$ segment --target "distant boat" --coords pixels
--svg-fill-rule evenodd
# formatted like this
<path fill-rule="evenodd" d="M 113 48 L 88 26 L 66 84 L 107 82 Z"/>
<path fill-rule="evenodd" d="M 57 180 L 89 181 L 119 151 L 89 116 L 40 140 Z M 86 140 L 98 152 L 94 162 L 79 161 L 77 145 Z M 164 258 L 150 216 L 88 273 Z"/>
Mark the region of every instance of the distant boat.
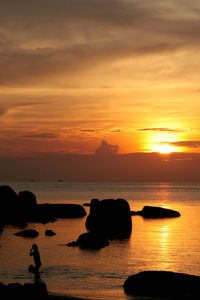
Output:
<path fill-rule="evenodd" d="M 58 182 L 63 182 L 63 180 L 61 179 L 59 179 Z"/>
<path fill-rule="evenodd" d="M 35 179 L 31 179 L 28 181 L 32 182 L 35 182 Z"/>

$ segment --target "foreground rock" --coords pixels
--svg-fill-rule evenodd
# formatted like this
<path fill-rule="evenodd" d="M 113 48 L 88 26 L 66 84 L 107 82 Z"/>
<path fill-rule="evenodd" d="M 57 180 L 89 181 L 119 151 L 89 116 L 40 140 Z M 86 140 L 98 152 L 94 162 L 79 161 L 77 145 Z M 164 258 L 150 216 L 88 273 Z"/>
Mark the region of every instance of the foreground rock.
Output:
<path fill-rule="evenodd" d="M 90 232 L 103 234 L 105 236 L 111 238 L 126 238 L 130 236 L 132 228 L 132 222 L 129 204 L 126 200 L 122 199 L 106 199 L 101 201 L 97 199 L 92 199 L 90 205 L 90 213 L 86 220 L 86 227 Z"/>
<path fill-rule="evenodd" d="M 137 296 L 166 297 L 179 297 L 175 299 L 199 299 L 200 295 L 200 277 L 192 275 L 163 271 L 146 271 L 131 276 L 125 281 L 124 286 L 124 291 L 128 294 Z"/>
<path fill-rule="evenodd" d="M 132 215 L 139 215 L 145 218 L 169 218 L 180 217 L 180 213 L 177 211 L 170 209 L 160 207 L 148 206 L 144 206 L 142 210 L 140 211 L 135 212 L 131 212 Z"/>
<path fill-rule="evenodd" d="M 83 249 L 90 249 L 97 250 L 103 248 L 110 245 L 107 239 L 101 235 L 97 234 L 95 234 L 88 232 L 90 233 L 85 233 L 81 234 L 77 240 L 67 244 L 67 246 L 71 246 L 74 247 L 78 246 Z"/>
<path fill-rule="evenodd" d="M 22 285 L 19 283 L 14 283 L 6 285 L 1 283 L 0 284 L 0 299 L 4 300 L 5 299 L 16 299 L 25 300 L 29 299 L 33 300 L 40 299 L 48 299 L 48 294 L 46 284 L 42 282 L 38 282 L 33 284 L 29 283 L 24 283 L 26 284 Z"/>

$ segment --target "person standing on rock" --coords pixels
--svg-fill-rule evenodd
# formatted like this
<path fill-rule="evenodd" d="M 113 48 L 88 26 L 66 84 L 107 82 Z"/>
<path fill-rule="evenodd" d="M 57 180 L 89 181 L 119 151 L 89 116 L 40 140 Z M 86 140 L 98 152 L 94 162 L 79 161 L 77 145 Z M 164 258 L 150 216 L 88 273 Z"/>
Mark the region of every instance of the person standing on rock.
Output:
<path fill-rule="evenodd" d="M 37 244 L 33 244 L 31 249 L 30 252 L 30 256 L 33 256 L 34 261 L 35 265 L 35 267 L 33 267 L 33 271 L 36 272 L 38 272 L 40 267 L 41 267 L 40 253 L 39 252 Z"/>

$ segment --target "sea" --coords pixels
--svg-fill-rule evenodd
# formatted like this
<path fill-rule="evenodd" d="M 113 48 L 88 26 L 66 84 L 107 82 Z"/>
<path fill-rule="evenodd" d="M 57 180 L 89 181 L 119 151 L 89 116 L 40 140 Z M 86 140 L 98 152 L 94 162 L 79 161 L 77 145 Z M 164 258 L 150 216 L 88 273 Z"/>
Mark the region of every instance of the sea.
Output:
<path fill-rule="evenodd" d="M 85 250 L 66 246 L 66 244 L 77 239 L 80 234 L 86 231 L 85 225 L 86 217 L 75 219 L 59 219 L 55 222 L 46 224 L 29 223 L 27 228 L 38 230 L 39 234 L 38 238 L 24 238 L 13 235 L 21 229 L 10 225 L 4 227 L 3 231 L 0 235 L 0 282 L 6 283 L 17 282 L 23 283 L 38 280 L 46 283 L 49 292 L 61 295 L 67 295 L 89 299 L 109 300 L 116 299 L 122 300 L 133 299 L 138 300 L 151 298 L 131 297 L 125 294 L 123 288 L 124 281 L 131 275 L 145 270 L 162 270 L 186 273 L 200 276 L 200 183 L 152 183 L 108 182 L 104 183 L 72 182 L 59 181 L 55 182 L 42 182 L 33 181 L 29 182 L 0 182 L 0 185 L 9 185 L 17 192 L 25 190 L 32 191 L 36 196 L 38 203 L 73 203 L 78 204 L 89 203 L 92 198 L 104 199 L 109 198 L 123 198 L 127 200 L 131 209 L 135 211 L 140 210 L 146 205 L 158 206 L 178 210 L 182 217 L 169 219 L 145 219 L 140 216 L 132 216 L 132 232 L 129 239 L 110 241 L 110 245 L 100 250 Z M 42 264 L 38 279 L 28 271 L 28 266 L 33 263 L 33 258 L 29 255 L 32 243 L 37 243 L 40 252 Z M 57 234 L 51 237 L 45 235 L 46 228 L 52 230 Z M 89 207 L 85 207 L 88 214 Z"/>

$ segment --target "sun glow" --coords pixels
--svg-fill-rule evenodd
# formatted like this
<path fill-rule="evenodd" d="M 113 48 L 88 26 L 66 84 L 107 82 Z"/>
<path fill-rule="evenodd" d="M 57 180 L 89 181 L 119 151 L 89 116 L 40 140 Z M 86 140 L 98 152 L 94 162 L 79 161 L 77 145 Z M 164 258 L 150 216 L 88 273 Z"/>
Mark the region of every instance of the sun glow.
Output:
<path fill-rule="evenodd" d="M 178 130 L 172 129 L 169 128 L 176 128 L 176 127 L 180 128 L 180 126 L 173 126 L 171 125 L 166 127 L 166 128 L 162 126 L 158 128 L 153 128 L 152 132 L 149 133 L 147 139 L 147 147 L 148 151 L 152 152 L 156 152 L 162 154 L 169 154 L 173 152 L 180 152 L 182 151 L 181 147 L 176 146 L 176 142 L 180 140 L 182 137 L 180 136 L 182 132 Z"/>
<path fill-rule="evenodd" d="M 177 147 L 172 146 L 168 144 L 157 144 L 153 145 L 152 149 L 154 152 L 158 152 L 162 154 L 168 154 L 172 152 L 177 152 Z"/>

